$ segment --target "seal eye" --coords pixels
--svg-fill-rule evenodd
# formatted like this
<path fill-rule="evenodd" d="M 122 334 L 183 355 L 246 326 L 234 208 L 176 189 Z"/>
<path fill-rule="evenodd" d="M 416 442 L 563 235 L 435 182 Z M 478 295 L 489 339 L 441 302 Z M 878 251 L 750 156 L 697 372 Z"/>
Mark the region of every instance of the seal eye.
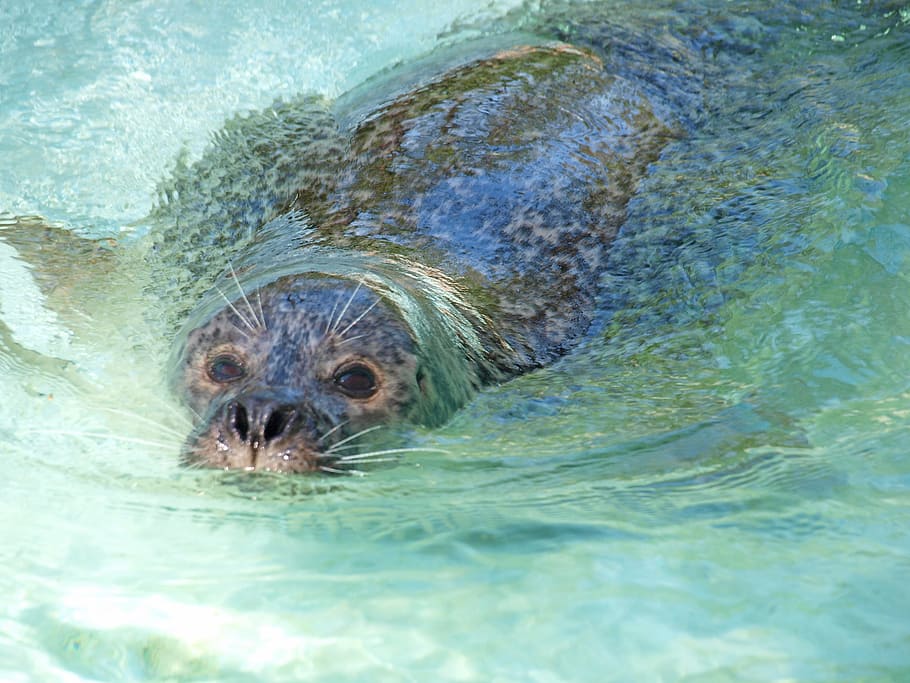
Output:
<path fill-rule="evenodd" d="M 372 396 L 378 388 L 375 376 L 372 370 L 363 364 L 354 364 L 339 369 L 334 376 L 334 382 L 341 391 L 352 398 L 364 399 Z"/>
<path fill-rule="evenodd" d="M 208 376 L 214 381 L 218 383 L 228 383 L 236 381 L 244 377 L 246 373 L 246 371 L 241 361 L 235 356 L 227 354 L 223 354 L 217 356 L 208 363 L 207 370 Z"/>

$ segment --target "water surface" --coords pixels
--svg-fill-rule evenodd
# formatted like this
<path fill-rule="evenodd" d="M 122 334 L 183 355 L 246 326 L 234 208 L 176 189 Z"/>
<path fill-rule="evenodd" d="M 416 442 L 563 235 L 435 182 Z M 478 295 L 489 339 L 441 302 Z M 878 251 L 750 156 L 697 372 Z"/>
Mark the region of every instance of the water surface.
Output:
<path fill-rule="evenodd" d="M 12 681 L 500 680 L 505 681 L 910 681 L 910 282 L 910 9 L 849 4 L 779 27 L 751 102 L 734 90 L 698 134 L 669 149 L 635 200 L 609 276 L 608 310 L 585 345 L 553 367 L 484 392 L 443 429 L 410 434 L 411 444 L 445 449 L 447 454 L 418 454 L 361 478 L 252 477 L 183 471 L 175 456 L 187 418 L 169 397 L 159 371 L 166 349 L 142 317 L 148 302 L 134 281 L 85 263 L 98 285 L 87 301 L 43 301 L 26 266 L 0 243 L 0 449 L 5 465 L 0 501 L 0 679 Z M 353 2 L 220 4 L 217 12 L 195 4 L 111 1 L 75 3 L 64 12 L 51 2 L 12 3 L 0 8 L 0 211 L 46 216 L 88 236 L 128 236 L 154 203 L 156 186 L 182 153 L 192 161 L 226 117 L 308 89 L 336 96 L 382 67 L 430 50 L 453 26 L 480 24 L 518 3 Z"/>

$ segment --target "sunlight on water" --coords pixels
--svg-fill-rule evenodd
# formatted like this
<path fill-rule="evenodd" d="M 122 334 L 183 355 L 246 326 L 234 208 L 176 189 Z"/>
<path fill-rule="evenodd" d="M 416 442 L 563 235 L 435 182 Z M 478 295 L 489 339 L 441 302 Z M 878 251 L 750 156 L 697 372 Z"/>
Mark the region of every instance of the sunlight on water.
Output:
<path fill-rule="evenodd" d="M 33 273 L 10 245 L 0 241 L 0 446 L 6 469 L 0 489 L 0 678 L 7 680 L 333 681 L 476 680 L 900 681 L 910 679 L 910 306 L 910 23 L 902 6 L 840 8 L 808 4 L 760 55 L 762 77 L 718 96 L 707 124 L 666 151 L 638 192 L 613 257 L 603 315 L 582 347 L 553 366 L 483 393 L 443 428 L 409 432 L 408 445 L 444 449 L 446 454 L 414 454 L 360 478 L 276 477 L 189 471 L 177 465 L 189 418 L 171 397 L 161 371 L 169 350 L 148 310 L 139 256 L 112 275 L 104 256 L 66 266 L 89 284 L 40 295 Z M 226 117 L 308 89 L 335 96 L 383 67 L 430 50 L 457 20 L 467 33 L 519 3 L 467 1 L 315 4 L 219 5 L 219 12 L 179 3 L 101 1 L 59 12 L 52 2 L 0 7 L 0 229 L 16 215 L 41 214 L 95 237 L 125 233 L 152 207 L 156 187 L 182 153 L 194 160 Z M 757 19 L 731 19 L 715 30 L 757 31 Z"/>

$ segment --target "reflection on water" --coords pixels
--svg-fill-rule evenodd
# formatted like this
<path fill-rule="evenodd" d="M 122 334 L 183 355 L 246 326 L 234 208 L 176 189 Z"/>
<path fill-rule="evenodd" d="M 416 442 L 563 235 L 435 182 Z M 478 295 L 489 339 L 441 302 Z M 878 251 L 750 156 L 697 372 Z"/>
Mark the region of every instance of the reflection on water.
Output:
<path fill-rule="evenodd" d="M 910 572 L 910 352 L 910 224 L 910 46 L 907 7 L 789 3 L 787 21 L 761 16 L 771 35 L 749 59 L 760 75 L 716 96 L 703 127 L 665 152 L 640 190 L 614 253 L 602 319 L 584 347 L 548 369 L 483 393 L 446 427 L 408 434 L 411 445 L 445 449 L 445 454 L 416 454 L 362 477 L 291 478 L 187 471 L 175 465 L 187 418 L 171 402 L 157 370 L 166 354 L 135 281 L 98 278 L 91 320 L 71 309 L 61 319 L 30 325 L 8 307 L 17 295 L 4 278 L 0 332 L 0 447 L 5 467 L 0 494 L 0 669 L 9 680 L 850 680 L 910 679 L 907 576 Z M 194 152 L 227 113 L 269 100 L 236 101 L 246 68 L 290 94 L 323 77 L 336 90 L 384 63 L 419 52 L 457 15 L 485 10 L 481 2 L 424 17 L 419 47 L 387 42 L 386 29 L 419 14 L 414 6 L 388 7 L 369 41 L 359 11 L 379 22 L 374 9 L 316 3 L 311 24 L 238 5 L 225 13 L 227 41 L 205 32 L 191 10 L 172 7 L 162 30 L 146 30 L 162 12 L 149 3 L 101 3 L 72 23 L 0 8 L 0 97 L 0 151 L 0 210 L 42 212 L 104 235 L 143 214 L 157 180 L 177 155 L 163 125 L 137 125 L 145 106 L 160 102 L 165 119 L 175 118 Z M 324 33 L 342 47 L 319 55 L 288 36 Z M 41 62 L 48 50 L 85 55 L 69 72 L 57 61 Z M 718 31 L 760 30 L 759 18 L 720 21 Z M 0 273 L 25 279 L 22 264 L 3 252 Z M 736 10 L 726 2 L 720 10 L 689 8 L 704 23 Z M 98 66 L 113 54 L 129 88 Z M 52 352 L 53 333 L 71 328 L 65 354 Z M 253 40 L 274 30 L 290 52 Z M 37 161 L 25 162 L 32 144 L 43 146 Z M 614 12 L 664 11 L 651 4 Z M 107 128 L 109 108 L 124 127 Z"/>

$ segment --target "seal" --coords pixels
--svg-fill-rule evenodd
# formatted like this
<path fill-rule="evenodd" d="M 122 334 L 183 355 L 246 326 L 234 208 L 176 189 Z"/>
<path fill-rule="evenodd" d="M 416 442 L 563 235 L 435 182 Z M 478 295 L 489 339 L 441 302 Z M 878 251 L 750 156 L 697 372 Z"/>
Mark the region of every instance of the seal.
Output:
<path fill-rule="evenodd" d="M 161 212 L 183 226 L 160 237 L 157 247 L 188 264 L 182 286 L 206 288 L 177 338 L 172 358 L 174 388 L 199 419 L 185 446 L 184 461 L 191 466 L 286 472 L 347 472 L 397 449 L 365 450 L 369 435 L 383 425 L 402 421 L 431 426 L 442 424 L 480 388 L 551 363 L 578 342 L 593 321 L 600 278 L 629 201 L 649 166 L 683 129 L 655 84 L 654 69 L 618 68 L 608 49 L 521 37 L 467 46 L 450 59 L 433 56 L 431 67 L 383 75 L 332 104 L 308 97 L 230 125 L 216 146 L 221 149 L 165 189 Z M 214 285 L 198 274 L 216 249 L 223 273 Z M 200 181 L 225 175 L 224 166 L 243 170 L 231 181 Z M 190 213 L 210 231 L 186 228 Z M 231 148 L 232 162 L 224 162 L 224 149 Z"/>

